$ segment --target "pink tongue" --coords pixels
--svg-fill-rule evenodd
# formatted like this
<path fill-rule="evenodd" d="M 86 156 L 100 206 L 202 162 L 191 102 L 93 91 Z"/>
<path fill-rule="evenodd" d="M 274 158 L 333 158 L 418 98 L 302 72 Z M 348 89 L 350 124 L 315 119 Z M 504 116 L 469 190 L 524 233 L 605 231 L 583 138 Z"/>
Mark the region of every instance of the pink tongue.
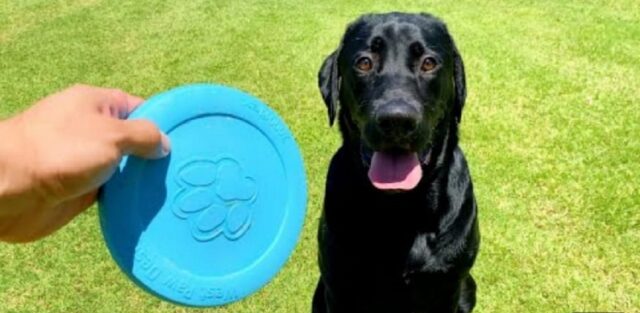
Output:
<path fill-rule="evenodd" d="M 422 176 L 422 170 L 416 153 L 397 154 L 393 154 L 381 152 L 374 152 L 368 174 L 371 183 L 378 189 L 387 190 L 393 189 L 398 190 L 411 190 L 418 184 Z"/>

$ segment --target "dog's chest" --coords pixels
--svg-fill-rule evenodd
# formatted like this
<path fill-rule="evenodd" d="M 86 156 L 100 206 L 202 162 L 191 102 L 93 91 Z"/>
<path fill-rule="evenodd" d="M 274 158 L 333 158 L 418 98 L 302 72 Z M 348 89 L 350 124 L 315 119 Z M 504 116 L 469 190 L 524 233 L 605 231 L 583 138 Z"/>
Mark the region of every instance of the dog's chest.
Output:
<path fill-rule="evenodd" d="M 438 242 L 437 236 L 433 233 L 424 233 L 415 235 L 414 240 L 407 256 L 407 261 L 405 271 L 405 276 L 421 273 L 431 273 L 448 271 L 452 265 L 450 260 L 448 258 L 447 247 L 442 247 L 442 242 Z"/>

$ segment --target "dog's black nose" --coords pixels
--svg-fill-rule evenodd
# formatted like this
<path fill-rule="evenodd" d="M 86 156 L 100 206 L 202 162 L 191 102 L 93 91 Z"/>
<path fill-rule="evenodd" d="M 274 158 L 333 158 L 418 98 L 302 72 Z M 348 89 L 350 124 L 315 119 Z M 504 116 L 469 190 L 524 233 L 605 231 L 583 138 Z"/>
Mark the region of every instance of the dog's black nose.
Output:
<path fill-rule="evenodd" d="M 375 117 L 377 125 L 384 134 L 394 136 L 405 136 L 416 130 L 419 122 L 420 116 L 416 109 L 405 103 L 391 103 L 383 106 L 377 111 Z"/>

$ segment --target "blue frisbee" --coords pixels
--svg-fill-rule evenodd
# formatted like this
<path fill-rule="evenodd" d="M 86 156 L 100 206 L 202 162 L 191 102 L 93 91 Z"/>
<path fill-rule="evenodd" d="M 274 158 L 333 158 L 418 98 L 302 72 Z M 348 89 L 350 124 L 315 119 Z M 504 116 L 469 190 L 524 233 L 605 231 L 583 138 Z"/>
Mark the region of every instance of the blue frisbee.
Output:
<path fill-rule="evenodd" d="M 302 158 L 293 136 L 277 114 L 255 97 L 235 89 L 218 85 L 199 84 L 180 87 L 152 97 L 132 113 L 129 119 L 146 119 L 155 123 L 171 139 L 172 151 L 168 157 L 158 160 L 145 160 L 132 156 L 124 157 L 114 175 L 102 188 L 99 198 L 99 215 L 104 238 L 112 256 L 121 269 L 138 285 L 156 296 L 178 304 L 201 307 L 222 305 L 239 300 L 257 291 L 274 277 L 293 251 L 303 225 L 307 192 Z"/>

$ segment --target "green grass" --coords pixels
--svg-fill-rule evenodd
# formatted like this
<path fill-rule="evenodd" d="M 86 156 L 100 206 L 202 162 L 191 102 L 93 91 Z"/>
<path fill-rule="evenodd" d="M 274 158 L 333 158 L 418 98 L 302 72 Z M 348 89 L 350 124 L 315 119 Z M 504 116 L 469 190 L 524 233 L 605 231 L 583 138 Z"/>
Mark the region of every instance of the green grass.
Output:
<path fill-rule="evenodd" d="M 40 97 L 77 82 L 122 88 L 145 97 L 181 84 L 206 81 L 230 84 L 258 96 L 279 112 L 289 125 L 303 150 L 309 182 L 309 206 L 303 235 L 291 259 L 273 282 L 249 299 L 220 309 L 196 310 L 177 307 L 146 294 L 129 282 L 112 261 L 102 240 L 95 209 L 88 211 L 55 235 L 31 245 L 0 245 L 0 312 L 307 312 L 317 275 L 315 232 L 320 211 L 324 177 L 330 156 L 339 143 L 338 131 L 328 128 L 325 109 L 316 86 L 316 74 L 320 63 L 336 46 L 346 24 L 363 12 L 396 10 L 429 11 L 441 16 L 454 34 L 466 64 L 469 95 L 463 118 L 461 143 L 469 159 L 479 204 L 483 244 L 473 272 L 479 285 L 477 312 L 549 312 L 604 311 L 640 312 L 640 4 L 635 0 L 605 1 L 455 1 L 408 1 L 404 4 L 383 4 L 379 1 L 325 1 L 311 4 L 306 1 L 201 1 L 9 0 L 0 4 L 0 118 L 15 114 Z"/>

